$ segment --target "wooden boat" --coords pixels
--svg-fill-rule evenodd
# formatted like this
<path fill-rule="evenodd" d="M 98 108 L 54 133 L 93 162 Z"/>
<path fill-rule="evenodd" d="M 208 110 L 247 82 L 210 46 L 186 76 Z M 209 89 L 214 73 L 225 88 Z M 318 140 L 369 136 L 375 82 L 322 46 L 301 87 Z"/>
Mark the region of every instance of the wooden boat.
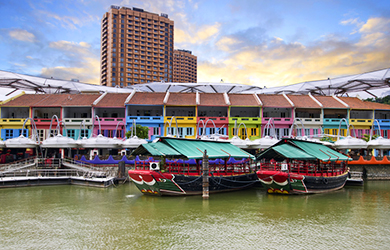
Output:
<path fill-rule="evenodd" d="M 136 164 L 135 169 L 129 170 L 128 175 L 142 193 L 161 196 L 166 195 L 170 196 L 185 195 L 200 195 L 203 191 L 203 187 L 202 182 L 204 177 L 202 167 L 203 161 L 208 163 L 208 172 L 206 175 L 208 178 L 209 193 L 233 191 L 251 187 L 258 182 L 257 176 L 255 170 L 251 168 L 251 161 L 255 159 L 254 156 L 227 142 L 213 141 L 205 141 L 190 139 L 184 139 L 168 137 L 164 137 L 155 142 L 141 145 L 131 154 L 136 155 L 146 155 L 160 158 L 160 161 L 151 161 L 147 164 Z M 203 154 L 205 150 L 208 156 L 204 161 Z M 167 159 L 172 158 L 176 160 Z"/>
<path fill-rule="evenodd" d="M 259 154 L 256 159 L 260 161 L 260 170 L 257 171 L 257 175 L 263 186 L 267 188 L 267 193 L 290 194 L 301 194 L 320 193 L 334 191 L 343 188 L 348 177 L 349 169 L 346 162 L 353 159 L 319 143 L 292 139 L 283 139 L 270 148 Z"/>

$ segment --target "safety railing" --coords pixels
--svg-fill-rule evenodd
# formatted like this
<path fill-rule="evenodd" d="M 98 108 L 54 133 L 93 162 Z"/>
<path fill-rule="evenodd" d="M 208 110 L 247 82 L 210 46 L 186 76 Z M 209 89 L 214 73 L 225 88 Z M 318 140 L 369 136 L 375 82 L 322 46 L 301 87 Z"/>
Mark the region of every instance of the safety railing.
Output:
<path fill-rule="evenodd" d="M 260 170 L 267 171 L 284 171 L 297 174 L 301 174 L 311 176 L 336 176 L 345 173 L 346 169 L 347 169 L 345 164 L 322 164 L 318 165 L 309 163 L 284 163 L 277 162 L 273 163 L 260 163 Z M 283 168 L 283 165 L 288 167 L 287 169 Z"/>
<path fill-rule="evenodd" d="M 44 177 L 48 178 L 63 177 L 73 177 L 78 176 L 76 177 L 95 178 L 103 178 L 107 177 L 107 176 L 103 174 L 99 175 L 96 175 L 96 172 L 87 171 L 83 171 L 75 169 L 26 169 L 24 170 L 16 171 L 4 173 L 0 173 L 0 178 L 11 177 Z"/>
<path fill-rule="evenodd" d="M 3 164 L 0 165 L 0 172 L 4 171 L 17 170 L 24 167 L 29 166 L 36 163 L 37 162 L 37 158 L 35 157 L 29 157 L 31 158 L 27 158 L 9 163 Z"/>

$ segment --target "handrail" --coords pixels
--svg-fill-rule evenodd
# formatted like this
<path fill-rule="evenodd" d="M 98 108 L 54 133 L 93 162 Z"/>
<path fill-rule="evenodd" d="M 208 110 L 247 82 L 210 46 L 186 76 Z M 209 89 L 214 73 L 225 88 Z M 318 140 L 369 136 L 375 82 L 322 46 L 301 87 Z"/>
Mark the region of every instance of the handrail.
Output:
<path fill-rule="evenodd" d="M 99 168 L 87 163 L 78 162 L 73 159 L 67 158 L 38 158 L 34 157 L 21 160 L 15 163 L 9 164 L 0 168 L 0 177 L 13 176 L 19 176 L 24 175 L 20 173 L 28 173 L 32 171 L 37 171 L 42 170 L 42 167 L 49 167 L 54 172 L 68 171 L 69 172 L 77 172 L 79 176 L 81 172 L 83 176 L 87 175 L 90 177 L 115 176 L 116 170 L 112 171 L 103 168 Z M 66 165 L 71 163 L 74 167 L 68 165 L 69 169 L 59 169 L 62 165 Z"/>

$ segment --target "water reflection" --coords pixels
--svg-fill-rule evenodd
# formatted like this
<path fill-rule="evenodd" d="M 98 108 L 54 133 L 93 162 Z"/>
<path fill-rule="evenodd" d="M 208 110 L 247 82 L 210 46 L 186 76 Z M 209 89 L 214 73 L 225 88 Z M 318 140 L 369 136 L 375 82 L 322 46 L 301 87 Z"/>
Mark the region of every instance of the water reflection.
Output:
<path fill-rule="evenodd" d="M 137 249 L 141 248 L 148 249 L 181 249 L 185 248 L 198 249 L 210 248 L 247 249 L 284 249 L 288 248 L 301 249 L 315 248 L 320 249 L 351 249 L 385 249 L 390 243 L 390 222 L 390 182 L 368 182 L 362 187 L 349 187 L 333 193 L 316 195 L 294 196 L 269 195 L 262 189 L 253 189 L 244 191 L 211 195 L 209 200 L 203 200 L 201 196 L 185 197 L 154 197 L 142 195 L 134 185 L 123 185 L 116 188 L 103 189 L 73 186 L 31 187 L 0 190 L 0 218 L 1 224 L 0 231 L 2 248 L 9 249 Z"/>

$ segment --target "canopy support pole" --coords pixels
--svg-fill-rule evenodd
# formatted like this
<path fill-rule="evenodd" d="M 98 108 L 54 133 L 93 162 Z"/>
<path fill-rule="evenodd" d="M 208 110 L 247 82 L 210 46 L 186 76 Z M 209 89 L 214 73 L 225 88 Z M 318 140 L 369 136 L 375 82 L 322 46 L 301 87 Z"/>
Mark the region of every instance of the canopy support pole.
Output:
<path fill-rule="evenodd" d="M 205 150 L 203 155 L 202 166 L 202 185 L 203 191 L 202 198 L 205 199 L 209 199 L 209 162 L 207 154 L 207 150 Z"/>

